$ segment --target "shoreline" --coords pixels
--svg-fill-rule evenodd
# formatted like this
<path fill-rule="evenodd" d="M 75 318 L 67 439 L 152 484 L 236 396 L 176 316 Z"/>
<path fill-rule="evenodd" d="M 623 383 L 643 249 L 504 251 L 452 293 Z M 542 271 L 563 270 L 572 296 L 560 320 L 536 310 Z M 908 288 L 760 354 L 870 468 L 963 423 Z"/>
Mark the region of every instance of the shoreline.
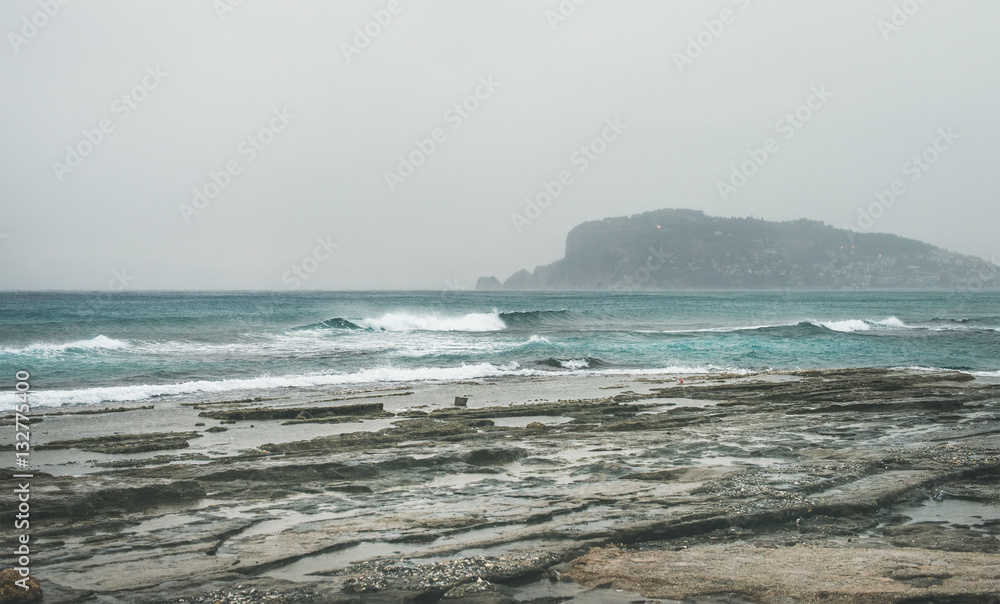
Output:
<path fill-rule="evenodd" d="M 448 379 L 443 378 L 412 380 L 400 379 L 289 386 L 251 387 L 228 390 L 193 390 L 188 392 L 156 394 L 132 399 L 111 398 L 93 402 L 65 402 L 57 404 L 37 403 L 38 395 L 46 397 L 52 393 L 87 392 L 88 388 L 74 391 L 41 389 L 33 390 L 34 400 L 32 407 L 38 416 L 80 413 L 100 413 L 109 408 L 127 406 L 130 410 L 136 405 L 161 405 L 222 402 L 258 399 L 265 400 L 279 400 L 292 397 L 324 396 L 330 392 L 366 392 L 397 389 L 417 389 L 447 386 L 451 384 L 516 384 L 523 381 L 544 380 L 591 380 L 644 378 L 657 379 L 738 377 L 794 374 L 803 371 L 838 371 L 860 369 L 870 369 L 896 372 L 929 373 L 961 372 L 988 383 L 1000 383 L 1000 370 L 976 370 L 921 366 L 791 368 L 773 368 L 759 369 L 736 367 L 709 367 L 670 367 L 646 369 L 601 369 L 591 368 L 560 371 L 520 368 L 507 373 Z M 142 384 L 137 387 L 170 390 L 193 382 L 159 384 Z M 0 396 L 7 395 L 12 406 L 0 407 L 0 414 L 11 413 L 14 402 L 19 402 L 12 390 L 2 390 Z M 261 378 L 233 378 L 239 381 L 253 381 Z M 103 391 L 109 387 L 95 387 L 88 390 Z M 279 379 L 304 376 L 279 376 Z"/>
<path fill-rule="evenodd" d="M 721 562 L 702 588 L 693 580 L 683 593 L 671 577 L 636 571 L 636 556 L 662 562 L 710 550 L 737 560 L 749 547 L 776 551 L 801 545 L 818 563 L 870 550 L 916 555 L 929 552 L 950 565 L 949 577 L 875 580 L 879 599 L 970 594 L 964 579 L 975 576 L 985 594 L 1000 595 L 1000 572 L 972 574 L 975 564 L 1000 563 L 1000 489 L 995 478 L 1000 470 L 1000 384 L 957 372 L 845 369 L 734 375 L 683 375 L 684 385 L 664 375 L 539 376 L 363 389 L 285 392 L 283 396 L 257 400 L 115 403 L 100 408 L 40 410 L 34 434 L 33 576 L 41 580 L 46 602 L 76 602 L 111 593 L 121 602 L 191 602 L 214 588 L 277 596 L 266 601 L 405 601 L 510 602 L 595 597 L 589 589 L 603 585 L 599 601 L 613 602 L 616 594 L 679 598 L 725 592 L 775 601 L 748 577 L 726 572 Z M 876 593 L 855 588 L 837 595 L 859 603 Z M 817 579 L 815 588 L 801 586 L 803 602 L 830 587 Z M 454 398 L 468 396 L 467 407 L 455 407 Z M 671 576 L 684 576 L 682 563 Z"/>

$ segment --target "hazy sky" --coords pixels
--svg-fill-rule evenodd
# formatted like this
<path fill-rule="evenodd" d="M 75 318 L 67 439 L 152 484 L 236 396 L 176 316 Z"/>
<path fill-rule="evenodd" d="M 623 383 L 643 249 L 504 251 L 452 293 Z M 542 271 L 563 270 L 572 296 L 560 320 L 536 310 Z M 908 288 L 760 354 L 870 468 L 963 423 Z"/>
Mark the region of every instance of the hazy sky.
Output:
<path fill-rule="evenodd" d="M 482 275 L 506 276 L 562 257 L 566 232 L 583 221 L 671 207 L 700 209 L 711 215 L 821 220 L 834 225 L 894 233 L 991 260 L 1000 257 L 1000 3 L 993 0 L 586 0 L 378 0 L 367 2 L 284 0 L 2 0 L 0 18 L 0 289 L 246 289 L 469 288 Z M 526 201 L 546 191 L 560 192 L 546 208 L 525 212 Z"/>

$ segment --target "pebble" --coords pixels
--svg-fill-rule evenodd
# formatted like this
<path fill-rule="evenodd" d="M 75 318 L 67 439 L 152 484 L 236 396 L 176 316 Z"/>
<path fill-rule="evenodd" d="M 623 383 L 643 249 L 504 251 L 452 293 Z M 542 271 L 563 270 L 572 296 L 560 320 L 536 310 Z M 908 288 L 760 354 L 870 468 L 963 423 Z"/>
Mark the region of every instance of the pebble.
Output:
<path fill-rule="evenodd" d="M 378 560 L 359 563 L 343 572 L 347 577 L 342 590 L 355 593 L 383 591 L 390 588 L 407 591 L 427 591 L 435 589 L 450 589 L 466 584 L 480 584 L 489 585 L 498 580 L 544 569 L 560 561 L 559 557 L 553 554 L 507 554 L 500 558 L 488 556 L 465 557 L 441 562 L 417 564 L 394 560 Z"/>

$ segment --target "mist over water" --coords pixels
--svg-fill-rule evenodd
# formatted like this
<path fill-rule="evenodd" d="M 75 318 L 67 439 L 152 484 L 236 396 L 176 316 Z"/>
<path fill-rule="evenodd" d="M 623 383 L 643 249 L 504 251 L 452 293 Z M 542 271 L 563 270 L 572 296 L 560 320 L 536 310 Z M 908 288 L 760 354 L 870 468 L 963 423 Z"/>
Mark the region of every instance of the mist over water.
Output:
<path fill-rule="evenodd" d="M 894 292 L 764 292 L 612 294 L 603 293 L 355 292 L 343 293 L 0 293 L 0 371 L 7 375 L 23 369 L 31 372 L 36 405 L 87 404 L 206 394 L 238 397 L 280 388 L 391 384 L 533 375 L 654 372 L 671 374 L 851 367 L 906 367 L 958 369 L 982 375 L 1000 375 L 1000 307 L 997 294 Z M 0 402 L 6 408 L 13 404 L 14 394 L 5 383 Z"/>

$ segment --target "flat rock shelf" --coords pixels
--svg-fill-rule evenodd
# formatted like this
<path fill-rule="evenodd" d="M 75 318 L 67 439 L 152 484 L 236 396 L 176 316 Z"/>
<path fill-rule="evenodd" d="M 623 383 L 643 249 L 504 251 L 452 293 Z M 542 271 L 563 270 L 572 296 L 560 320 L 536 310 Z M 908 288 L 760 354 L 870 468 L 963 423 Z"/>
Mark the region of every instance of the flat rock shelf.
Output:
<path fill-rule="evenodd" d="M 385 389 L 297 393 L 266 400 L 199 400 L 108 408 L 107 413 L 37 412 L 36 477 L 32 485 L 32 568 L 48 602 L 450 602 L 454 603 L 577 602 L 1000 602 L 1000 384 L 961 373 L 851 369 L 752 374 L 685 376 L 683 384 L 660 375 L 497 379 Z"/>

